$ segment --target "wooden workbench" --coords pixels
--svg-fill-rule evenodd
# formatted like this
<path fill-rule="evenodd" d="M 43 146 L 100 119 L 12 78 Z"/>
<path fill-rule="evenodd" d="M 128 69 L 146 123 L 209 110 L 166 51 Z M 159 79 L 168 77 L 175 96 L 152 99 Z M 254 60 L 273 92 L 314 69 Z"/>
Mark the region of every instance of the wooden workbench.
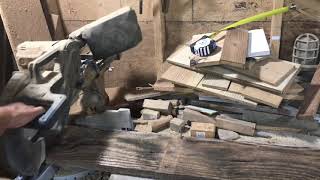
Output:
<path fill-rule="evenodd" d="M 48 156 L 48 161 L 62 166 L 82 167 L 88 169 L 107 171 L 113 173 L 154 178 L 159 179 L 316 179 L 320 177 L 320 150 L 301 148 L 287 148 L 274 146 L 254 145 L 235 143 L 216 140 L 199 140 L 166 136 L 157 134 L 147 134 L 132 132 L 106 132 L 86 128 L 74 127 L 69 127 L 61 143 L 49 151 Z"/>

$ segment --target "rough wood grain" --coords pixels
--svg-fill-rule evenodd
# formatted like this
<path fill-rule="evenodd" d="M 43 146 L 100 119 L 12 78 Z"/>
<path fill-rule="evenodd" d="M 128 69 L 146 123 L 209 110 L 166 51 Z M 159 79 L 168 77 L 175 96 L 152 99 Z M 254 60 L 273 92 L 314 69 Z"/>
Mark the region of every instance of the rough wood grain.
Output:
<path fill-rule="evenodd" d="M 293 74 L 291 73 L 295 71 L 295 64 L 287 61 L 276 59 L 272 59 L 268 58 L 263 60 L 255 62 L 250 68 L 249 70 L 245 70 L 236 68 L 230 68 L 233 70 L 240 73 L 245 74 L 251 77 L 256 78 L 264 82 L 274 85 L 279 85 L 283 80 L 287 78 L 288 75 Z"/>
<path fill-rule="evenodd" d="M 166 21 L 192 21 L 192 12 L 193 4 L 191 0 L 173 0 L 175 1 L 170 1 L 170 3 L 168 5 L 168 12 L 164 15 L 166 15 Z"/>
<path fill-rule="evenodd" d="M 220 78 L 216 76 L 210 74 L 206 74 L 202 82 L 203 86 L 207 87 L 221 90 L 226 90 L 224 91 L 228 90 L 230 83 L 230 81 L 225 79 Z"/>
<path fill-rule="evenodd" d="M 203 114 L 197 111 L 186 108 L 186 109 L 183 110 L 183 112 L 182 119 L 187 121 L 194 122 L 211 123 L 215 124 L 216 121 L 211 117 Z"/>
<path fill-rule="evenodd" d="M 194 0 L 194 21 L 204 21 L 208 22 L 212 21 L 229 22 L 238 21 L 244 18 L 252 16 L 272 9 L 272 1 L 248 0 L 235 1 L 233 0 Z"/>
<path fill-rule="evenodd" d="M 272 56 L 275 58 L 279 58 L 280 48 L 281 34 L 282 36 L 281 30 L 282 32 L 282 14 L 279 14 L 272 17 L 271 26 L 271 30 L 270 43 Z M 283 7 L 284 3 L 284 0 L 273 0 L 273 9 L 275 9 Z"/>
<path fill-rule="evenodd" d="M 17 0 L 0 0 L 0 12 L 4 25 L 6 31 L 10 42 L 11 47 L 15 55 L 16 51 L 16 47 L 21 43 L 28 40 L 33 41 L 39 40 L 48 41 L 52 40 L 42 8 L 40 1 L 30 0 L 23 0 L 25 1 Z"/>
<path fill-rule="evenodd" d="M 145 99 L 143 104 L 143 108 L 154 110 L 169 115 L 167 114 L 171 114 L 173 106 L 172 105 L 170 101 L 158 100 L 149 99 Z"/>
<path fill-rule="evenodd" d="M 154 44 L 155 50 L 155 59 L 156 57 L 159 61 L 159 64 L 163 62 L 164 61 L 165 53 L 164 55 L 166 37 L 164 36 L 166 35 L 165 30 L 165 20 L 164 15 L 162 10 L 163 8 L 163 1 L 161 0 L 153 0 L 153 17 L 154 31 L 154 35 L 155 41 L 154 39 L 155 45 Z"/>
<path fill-rule="evenodd" d="M 281 103 L 283 99 L 283 97 L 276 95 L 266 91 L 264 91 L 260 89 L 248 86 L 246 86 L 236 83 L 232 82 L 230 86 L 228 91 L 241 94 L 246 98 L 254 101 L 257 102 L 268 105 L 275 108 L 278 108 Z"/>
<path fill-rule="evenodd" d="M 161 79 L 167 80 L 179 85 L 184 86 L 191 88 L 196 88 L 197 86 L 203 78 L 204 76 L 205 75 L 191 70 L 176 66 L 171 66 L 161 77 Z"/>
<path fill-rule="evenodd" d="M 92 169 L 127 175 L 134 175 L 139 174 L 140 176 L 158 179 L 263 179 L 317 179 L 320 175 L 320 151 L 303 148 L 289 148 L 272 146 L 254 145 L 217 141 L 213 140 L 209 141 L 196 141 L 193 139 L 181 139 L 154 134 L 150 134 L 129 132 L 105 132 L 83 128 L 69 127 L 66 132 L 60 145 L 57 145 L 48 152 L 48 162 L 64 166 L 69 166 L 82 167 L 86 169 Z"/>
<path fill-rule="evenodd" d="M 278 94 L 282 94 L 286 92 L 293 82 L 294 79 L 300 71 L 300 65 L 296 64 L 295 63 L 296 70 L 289 75 L 278 85 L 272 85 L 268 83 L 263 82 L 256 79 L 243 74 L 238 73 L 232 70 L 230 70 L 226 68 L 217 66 L 201 68 L 202 71 L 218 75 L 230 80 L 239 82 L 248 85 L 267 90 Z"/>
<path fill-rule="evenodd" d="M 319 65 L 315 73 L 311 82 L 307 87 L 305 90 L 304 100 L 299 109 L 299 111 L 297 115 L 297 118 L 301 120 L 313 120 L 317 113 L 320 101 L 320 67 Z"/>
<path fill-rule="evenodd" d="M 237 119 L 229 118 L 231 117 L 220 116 L 220 115 L 215 118 L 216 122 L 216 127 L 223 129 L 229 130 L 240 133 L 241 134 L 252 136 L 253 136 L 255 132 L 256 124 L 254 123 L 243 121 Z"/>
<path fill-rule="evenodd" d="M 249 35 L 247 30 L 237 29 L 231 29 L 233 30 L 228 30 L 226 36 L 223 47 L 221 57 L 221 64 L 226 64 L 231 66 L 243 68 L 246 62 L 248 44 L 249 40 Z"/>
<path fill-rule="evenodd" d="M 224 91 L 216 89 L 210 88 L 203 86 L 203 81 L 201 81 L 197 87 L 196 90 L 207 93 L 208 94 L 220 98 L 228 100 L 239 103 L 245 105 L 249 106 L 253 106 L 253 107 L 257 106 L 257 103 L 250 100 L 245 99 L 245 97 L 244 96 L 240 94 L 227 91 Z"/>

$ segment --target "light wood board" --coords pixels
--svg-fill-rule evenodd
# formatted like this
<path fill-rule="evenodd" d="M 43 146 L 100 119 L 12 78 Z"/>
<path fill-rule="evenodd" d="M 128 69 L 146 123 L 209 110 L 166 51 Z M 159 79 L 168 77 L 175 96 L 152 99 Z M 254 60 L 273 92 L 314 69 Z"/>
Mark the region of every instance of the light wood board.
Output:
<path fill-rule="evenodd" d="M 268 105 L 275 108 L 278 108 L 281 103 L 283 99 L 283 97 L 279 96 L 263 90 L 248 86 L 244 86 L 240 84 L 232 82 L 229 88 L 229 91 L 242 94 L 246 98 L 260 103 Z"/>
<path fill-rule="evenodd" d="M 278 85 L 289 75 L 293 72 L 295 71 L 295 64 L 287 61 L 276 59 L 275 59 L 268 58 L 263 60 L 255 62 L 251 67 L 250 70 L 245 70 L 231 67 L 231 69 L 235 71 L 240 73 L 245 74 L 251 77 L 256 78 L 264 82 L 274 85 Z"/>
<path fill-rule="evenodd" d="M 245 62 L 246 64 L 246 60 L 248 49 L 249 35 L 247 30 L 237 29 L 231 29 L 233 30 L 228 30 L 225 38 L 224 45 L 222 50 L 221 59 L 221 64 L 225 64 L 236 67 L 244 68 Z"/>
<path fill-rule="evenodd" d="M 188 87 L 193 89 L 197 87 L 201 80 L 203 79 L 204 75 L 204 74 L 196 72 L 191 70 L 176 66 L 171 66 L 161 77 L 161 79 L 167 80 L 179 85 Z"/>
<path fill-rule="evenodd" d="M 281 14 L 277 14 L 279 15 L 272 16 L 271 26 L 270 41 L 271 52 L 273 57 L 275 58 L 279 58 L 280 50 L 280 44 L 282 33 L 282 19 L 283 15 Z M 275 9 L 283 7 L 284 4 L 284 0 L 273 0 L 273 9 Z"/>
<path fill-rule="evenodd" d="M 184 86 L 203 92 L 205 92 L 211 95 L 216 96 L 220 98 L 226 99 L 250 106 L 255 106 L 258 105 L 254 102 L 247 100 L 241 95 L 229 92 L 211 88 L 205 87 L 203 86 L 202 81 L 205 75 L 191 70 L 176 66 L 171 66 L 161 77 L 161 79 L 167 80 L 179 85 Z"/>
<path fill-rule="evenodd" d="M 216 76 L 211 74 L 207 74 L 206 76 L 205 74 L 204 80 L 203 78 L 202 85 L 205 87 L 213 88 L 215 89 L 224 90 L 224 91 L 228 90 L 230 83 L 230 81 L 222 78 L 220 78 Z"/>
<path fill-rule="evenodd" d="M 219 98 L 225 99 L 242 104 L 249 106 L 253 106 L 253 107 L 257 106 L 257 103 L 250 100 L 244 99 L 246 98 L 242 95 L 238 93 L 228 92 L 230 91 L 224 91 L 212 88 L 210 88 L 203 86 L 202 81 L 201 81 L 197 87 L 196 90 L 207 93 L 207 94 L 215 96 Z"/>
<path fill-rule="evenodd" d="M 16 53 L 16 47 L 21 43 L 25 41 L 48 41 L 52 40 L 42 8 L 40 1 L 30 0 L 0 0 L 0 12 L 4 25 L 6 31 L 10 42 L 11 47 L 14 53 Z"/>
<path fill-rule="evenodd" d="M 223 77 L 232 81 L 236 81 L 246 85 L 250 85 L 256 87 L 273 92 L 278 94 L 282 94 L 286 93 L 286 92 L 293 82 L 294 79 L 300 71 L 300 65 L 296 64 L 295 63 L 296 70 L 289 75 L 278 85 L 272 85 L 268 83 L 263 82 L 256 79 L 243 74 L 238 73 L 232 70 L 227 69 L 223 67 L 217 66 L 207 67 L 199 69 L 204 72 L 215 74 Z"/>
<path fill-rule="evenodd" d="M 207 57 L 200 57 L 193 54 L 190 49 L 189 44 L 191 44 L 199 39 L 203 36 L 209 34 L 206 34 L 194 35 L 191 41 L 190 41 L 186 44 L 178 46 L 178 47 L 174 53 L 170 55 L 167 59 L 168 62 L 175 64 L 181 64 L 185 67 L 190 67 L 190 61 L 193 60 L 197 62 L 198 63 L 194 66 L 197 67 L 203 67 L 215 65 L 219 65 L 222 51 L 222 49 L 226 32 L 221 32 L 214 38 L 217 42 L 217 46 L 218 46 L 215 52 L 211 55 Z"/>

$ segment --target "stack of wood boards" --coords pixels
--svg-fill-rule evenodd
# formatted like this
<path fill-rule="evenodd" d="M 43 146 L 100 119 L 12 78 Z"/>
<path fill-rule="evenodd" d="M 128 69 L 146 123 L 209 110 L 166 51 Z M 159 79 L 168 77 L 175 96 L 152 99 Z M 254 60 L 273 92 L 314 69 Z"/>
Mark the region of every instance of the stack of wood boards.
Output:
<path fill-rule="evenodd" d="M 263 29 L 250 31 L 251 35 L 247 30 L 237 29 L 233 29 L 226 32 L 219 33 L 214 39 L 217 43 L 217 48 L 215 52 L 209 56 L 205 57 L 200 57 L 191 53 L 189 45 L 203 36 L 203 34 L 194 36 L 189 42 L 178 47 L 173 54 L 169 56 L 167 60 L 171 65 L 162 75 L 161 79 L 172 83 L 177 86 L 191 89 L 195 91 L 199 91 L 208 95 L 250 106 L 255 106 L 259 103 L 273 107 L 278 108 L 284 98 L 287 99 L 289 94 L 293 97 L 290 91 L 291 88 L 298 87 L 294 80 L 300 70 L 300 65 L 290 62 L 278 59 L 274 59 L 268 56 L 270 52 Z"/>

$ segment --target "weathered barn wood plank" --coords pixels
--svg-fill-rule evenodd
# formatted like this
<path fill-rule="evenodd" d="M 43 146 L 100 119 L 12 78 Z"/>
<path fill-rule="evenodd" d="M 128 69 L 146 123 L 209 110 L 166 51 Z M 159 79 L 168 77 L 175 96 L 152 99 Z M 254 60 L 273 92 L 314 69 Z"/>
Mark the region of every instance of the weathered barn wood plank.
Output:
<path fill-rule="evenodd" d="M 6 31 L 10 42 L 10 44 L 13 50 L 14 54 L 16 53 L 16 47 L 21 43 L 25 41 L 33 41 L 40 40 L 45 41 L 52 40 L 43 11 L 40 1 L 28 0 L 20 1 L 22 0 L 0 0 L 0 12 L 4 25 Z"/>
<path fill-rule="evenodd" d="M 211 140 L 203 141 L 187 138 L 182 139 L 178 138 L 169 137 L 157 134 L 149 134 L 130 132 L 106 132 L 83 128 L 69 127 L 60 145 L 57 145 L 48 152 L 48 162 L 59 165 L 80 167 L 128 175 L 136 175 L 159 179 L 316 179 L 320 177 L 320 151 L 302 148 L 288 148 L 272 146 L 252 145 L 219 141 Z"/>

